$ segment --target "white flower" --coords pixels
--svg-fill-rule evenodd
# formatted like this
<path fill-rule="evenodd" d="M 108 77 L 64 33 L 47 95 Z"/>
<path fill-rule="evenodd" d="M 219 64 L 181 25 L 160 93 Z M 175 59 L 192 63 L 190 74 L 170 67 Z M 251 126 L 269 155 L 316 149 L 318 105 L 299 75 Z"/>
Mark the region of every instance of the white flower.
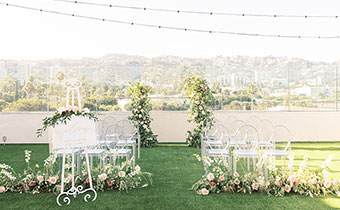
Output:
<path fill-rule="evenodd" d="M 67 111 L 71 111 L 72 110 L 72 106 L 67 106 L 66 109 Z"/>
<path fill-rule="evenodd" d="M 198 101 L 195 102 L 197 105 L 201 103 Z"/>
<path fill-rule="evenodd" d="M 141 106 L 139 104 L 138 108 L 141 109 Z"/>
<path fill-rule="evenodd" d="M 209 194 L 209 190 L 206 189 L 206 188 L 202 188 L 204 189 L 200 189 L 202 190 L 200 191 L 202 195 L 208 195 Z"/>
<path fill-rule="evenodd" d="M 142 118 L 142 116 L 143 115 L 139 114 L 139 118 Z"/>
<path fill-rule="evenodd" d="M 198 113 L 194 113 L 194 117 L 197 117 L 198 115 Z"/>
<path fill-rule="evenodd" d="M 136 173 L 137 171 L 138 173 L 141 169 L 139 165 L 135 166 Z"/>
<path fill-rule="evenodd" d="M 4 186 L 0 186 L 0 193 L 4 193 L 6 190 Z"/>
<path fill-rule="evenodd" d="M 88 108 L 84 108 L 83 112 L 84 111 L 86 113 L 90 113 L 90 110 Z"/>
<path fill-rule="evenodd" d="M 207 176 L 207 178 L 210 182 L 211 181 L 214 179 L 214 175 L 211 173 L 210 172 Z"/>
<path fill-rule="evenodd" d="M 239 177 L 239 175 L 236 171 L 234 174 L 234 177 Z"/>
<path fill-rule="evenodd" d="M 144 123 L 143 128 L 147 128 L 147 124 L 146 126 Z"/>
<path fill-rule="evenodd" d="M 65 111 L 66 111 L 65 107 L 59 107 L 58 110 L 59 113 L 61 113 Z"/>
<path fill-rule="evenodd" d="M 199 106 L 199 109 L 202 110 L 204 108 L 201 106 Z"/>
<path fill-rule="evenodd" d="M 107 179 L 107 177 L 106 173 L 101 173 L 103 174 L 98 175 L 98 178 L 102 181 L 103 181 Z"/>
<path fill-rule="evenodd" d="M 125 176 L 125 172 L 124 171 L 120 171 L 118 174 L 119 177 L 124 178 Z"/>

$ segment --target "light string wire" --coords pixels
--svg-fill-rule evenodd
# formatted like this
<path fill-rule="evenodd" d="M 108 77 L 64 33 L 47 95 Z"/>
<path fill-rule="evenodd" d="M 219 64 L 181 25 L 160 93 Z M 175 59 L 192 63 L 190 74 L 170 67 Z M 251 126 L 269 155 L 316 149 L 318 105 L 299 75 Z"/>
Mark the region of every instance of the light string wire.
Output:
<path fill-rule="evenodd" d="M 195 14 L 202 15 L 208 15 L 229 16 L 254 17 L 280 18 L 339 18 L 339 16 L 337 15 L 297 15 L 275 14 L 261 14 L 243 13 L 239 13 L 217 12 L 198 11 L 188 10 L 178 10 L 172 9 L 154 8 L 144 7 L 132 6 L 122 5 L 110 4 L 98 3 L 82 1 L 62 0 L 51 0 L 53 1 L 69 3 L 80 4 L 95 6 L 110 7 L 112 8 L 129 9 L 137 10 L 152 11 L 160 12 L 177 13 Z"/>
<path fill-rule="evenodd" d="M 74 17 L 85 19 L 95 20 L 99 21 L 110 22 L 121 24 L 136 26 L 141 26 L 143 27 L 156 28 L 173 30 L 186 31 L 194 32 L 221 34 L 229 35 L 248 36 L 267 37 L 271 37 L 276 38 L 274 37 L 283 38 L 297 38 L 320 39 L 336 39 L 340 38 L 340 36 L 339 35 L 333 36 L 310 36 L 302 35 L 304 36 L 296 35 L 285 35 L 265 34 L 249 33 L 237 32 L 233 32 L 214 30 L 195 29 L 191 28 L 185 28 L 169 26 L 155 25 L 151 24 L 131 22 L 112 19 L 101 18 L 97 17 L 81 15 L 70 13 L 61 12 L 52 10 L 48 10 L 30 7 L 16 4 L 12 4 L 8 3 L 0 2 L 0 5 L 3 5 L 8 7 L 12 7 L 29 10 L 34 11 L 49 13 L 59 15 Z"/>

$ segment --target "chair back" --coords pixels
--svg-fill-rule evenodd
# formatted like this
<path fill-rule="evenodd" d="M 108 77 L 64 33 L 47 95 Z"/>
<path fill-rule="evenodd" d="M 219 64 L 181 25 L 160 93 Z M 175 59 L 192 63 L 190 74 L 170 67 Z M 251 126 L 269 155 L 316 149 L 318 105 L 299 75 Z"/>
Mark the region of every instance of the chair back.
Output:
<path fill-rule="evenodd" d="M 274 150 L 275 149 L 280 149 L 289 152 L 291 151 L 291 142 L 292 136 L 290 130 L 285 126 L 281 125 L 278 125 L 274 126 L 274 131 L 273 136 L 271 140 L 273 143 Z"/>
<path fill-rule="evenodd" d="M 271 140 L 274 133 L 274 125 L 270 120 L 266 119 L 262 119 L 260 123 L 259 136 L 260 134 L 259 138 L 264 141 L 269 141 Z"/>
<path fill-rule="evenodd" d="M 253 115 L 251 116 L 247 119 L 246 123 L 253 126 L 258 130 L 260 129 L 261 125 L 261 120 L 257 115 Z"/>
<path fill-rule="evenodd" d="M 242 146 L 243 149 L 255 149 L 258 147 L 259 141 L 259 136 L 258 131 L 254 126 L 250 125 L 244 125 L 240 127 L 236 133 L 235 137 L 234 137 L 238 149 L 239 148 L 241 147 L 237 144 L 237 142 L 244 141 L 246 142 L 246 146 Z"/>
<path fill-rule="evenodd" d="M 233 121 L 230 125 L 229 129 L 231 137 L 235 135 L 239 128 L 246 124 L 244 121 L 240 120 L 237 120 Z"/>

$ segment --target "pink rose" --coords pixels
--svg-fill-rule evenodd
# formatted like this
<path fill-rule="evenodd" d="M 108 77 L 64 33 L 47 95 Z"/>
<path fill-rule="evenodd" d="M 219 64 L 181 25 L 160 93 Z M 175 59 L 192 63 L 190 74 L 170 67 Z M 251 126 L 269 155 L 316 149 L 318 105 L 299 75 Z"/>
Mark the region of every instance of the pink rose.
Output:
<path fill-rule="evenodd" d="M 86 173 L 88 172 L 84 171 L 82 172 L 83 176 L 86 176 L 88 174 Z"/>
<path fill-rule="evenodd" d="M 260 171 L 259 176 L 263 176 L 263 172 L 261 172 Z"/>
<path fill-rule="evenodd" d="M 209 194 L 209 190 L 205 189 L 207 188 L 202 188 L 204 189 L 201 189 L 201 194 L 204 195 L 208 195 Z"/>
<path fill-rule="evenodd" d="M 280 181 L 276 181 L 273 183 L 277 186 L 281 186 L 282 184 L 282 182 Z"/>
<path fill-rule="evenodd" d="M 143 94 L 145 91 L 143 88 L 142 90 Z"/>
<path fill-rule="evenodd" d="M 219 179 L 220 181 L 224 181 L 225 180 L 224 176 L 220 176 Z"/>
<path fill-rule="evenodd" d="M 214 176 L 212 173 L 210 173 L 207 175 L 207 179 L 210 181 L 214 180 L 215 177 Z"/>
<path fill-rule="evenodd" d="M 42 176 L 37 176 L 37 180 L 40 182 L 43 182 L 44 181 L 44 177 Z"/>
<path fill-rule="evenodd" d="M 108 180 L 106 181 L 109 186 L 112 186 L 113 184 L 114 183 L 110 180 Z"/>
<path fill-rule="evenodd" d="M 29 190 L 29 186 L 27 185 L 25 185 L 24 189 L 25 191 Z"/>
<path fill-rule="evenodd" d="M 257 191 L 259 186 L 257 182 L 254 182 L 252 185 L 252 189 Z"/>
<path fill-rule="evenodd" d="M 201 103 L 198 101 L 195 102 L 197 105 Z"/>
<path fill-rule="evenodd" d="M 233 177 L 239 177 L 239 175 L 236 171 L 233 175 L 235 176 Z"/>
<path fill-rule="evenodd" d="M 284 188 L 287 193 L 289 193 L 291 191 L 291 187 L 289 185 L 285 185 L 285 188 Z"/>
<path fill-rule="evenodd" d="M 56 184 L 57 181 L 57 177 L 49 177 L 48 181 L 52 184 Z"/>
<path fill-rule="evenodd" d="M 103 181 L 107 179 L 107 177 L 106 173 L 101 173 L 103 174 L 98 175 L 98 178 L 102 181 Z"/>
<path fill-rule="evenodd" d="M 329 180 L 325 180 L 324 185 L 327 189 L 328 188 L 331 187 L 331 181 Z"/>
<path fill-rule="evenodd" d="M 4 186 L 0 186 L 0 193 L 4 193 L 6 190 Z"/>
<path fill-rule="evenodd" d="M 212 182 L 208 185 L 211 187 L 215 186 L 217 184 L 214 182 Z"/>
<path fill-rule="evenodd" d="M 88 183 L 90 182 L 89 178 L 90 177 L 86 178 L 85 182 Z"/>
<path fill-rule="evenodd" d="M 30 187 L 33 187 L 37 184 L 33 181 L 30 181 L 29 184 Z"/>

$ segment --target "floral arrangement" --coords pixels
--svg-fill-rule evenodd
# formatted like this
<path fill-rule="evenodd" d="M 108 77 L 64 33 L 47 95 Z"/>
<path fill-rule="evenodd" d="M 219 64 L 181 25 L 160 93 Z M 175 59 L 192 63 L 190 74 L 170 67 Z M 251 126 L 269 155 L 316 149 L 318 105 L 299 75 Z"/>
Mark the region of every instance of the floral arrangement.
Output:
<path fill-rule="evenodd" d="M 76 106 L 68 106 L 65 108 L 66 107 L 61 107 L 55 112 L 53 116 L 49 117 L 45 117 L 43 120 L 43 127 L 38 129 L 37 132 L 37 137 L 38 137 L 42 136 L 43 132 L 49 127 L 53 127 L 58 124 L 65 124 L 70 120 L 73 115 L 78 116 L 83 116 L 95 121 L 98 120 L 98 119 L 95 113 L 91 112 L 88 108 L 81 109 Z"/>
<path fill-rule="evenodd" d="M 56 155 L 52 155 L 45 160 L 44 167 L 40 168 L 39 164 L 35 164 L 35 166 L 31 167 L 30 162 L 30 158 L 31 152 L 26 150 L 25 153 L 25 160 L 27 164 L 27 167 L 22 174 L 16 173 L 11 166 L 4 164 L 0 164 L 0 193 L 9 192 L 31 193 L 36 194 L 42 192 L 52 192 L 59 193 L 61 189 L 61 183 L 60 170 L 56 161 Z M 120 191 L 127 191 L 139 187 L 145 187 L 152 183 L 151 174 L 147 172 L 142 172 L 140 166 L 133 167 L 132 160 L 123 162 L 121 165 L 107 165 L 103 168 L 96 168 L 91 171 L 91 176 L 94 189 L 102 191 L 118 189 Z M 81 185 L 85 188 L 89 188 L 89 179 L 84 162 L 80 174 L 75 174 L 75 182 L 76 186 Z M 65 164 L 65 172 L 66 176 L 65 181 L 65 189 L 69 189 L 71 186 L 71 181 L 72 177 L 71 172 L 71 162 L 69 158 L 67 159 L 68 164 Z"/>
<path fill-rule="evenodd" d="M 338 179 L 329 179 L 327 169 L 333 156 L 330 156 L 321 167 L 316 170 L 314 170 L 307 165 L 307 159 L 304 159 L 301 164 L 297 173 L 292 173 L 293 159 L 291 156 L 288 169 L 277 168 L 272 165 L 268 167 L 269 173 L 268 178 L 265 178 L 263 172 L 252 172 L 241 175 L 238 172 L 232 173 L 228 171 L 228 164 L 224 159 L 218 158 L 213 159 L 207 158 L 203 160 L 208 166 L 208 173 L 192 186 L 192 189 L 201 195 L 207 195 L 211 193 L 219 193 L 223 192 L 236 193 L 247 193 L 260 192 L 275 196 L 283 196 L 287 194 L 292 193 L 314 197 L 312 196 L 331 194 L 340 197 L 340 187 Z M 202 160 L 197 154 L 196 156 L 201 162 Z"/>
<path fill-rule="evenodd" d="M 190 77 L 185 80 L 185 86 L 187 93 L 189 96 L 190 106 L 191 112 L 190 117 L 188 121 L 196 123 L 196 127 L 191 131 L 187 131 L 187 136 L 186 141 L 190 146 L 197 147 L 201 147 L 201 136 L 205 128 L 210 128 L 213 124 L 214 117 L 213 116 L 213 112 L 208 108 L 212 105 L 213 97 L 213 93 L 209 87 L 206 80 L 200 77 Z"/>
<path fill-rule="evenodd" d="M 141 145 L 144 147 L 151 147 L 159 142 L 157 140 L 157 135 L 153 134 L 151 127 L 151 123 L 152 119 L 149 113 L 151 109 L 150 99 L 147 97 L 152 90 L 152 88 L 139 82 L 130 83 L 130 87 L 128 91 L 132 96 L 132 105 L 131 103 L 132 115 L 128 119 L 133 123 L 135 127 L 138 131 L 141 139 Z"/>

